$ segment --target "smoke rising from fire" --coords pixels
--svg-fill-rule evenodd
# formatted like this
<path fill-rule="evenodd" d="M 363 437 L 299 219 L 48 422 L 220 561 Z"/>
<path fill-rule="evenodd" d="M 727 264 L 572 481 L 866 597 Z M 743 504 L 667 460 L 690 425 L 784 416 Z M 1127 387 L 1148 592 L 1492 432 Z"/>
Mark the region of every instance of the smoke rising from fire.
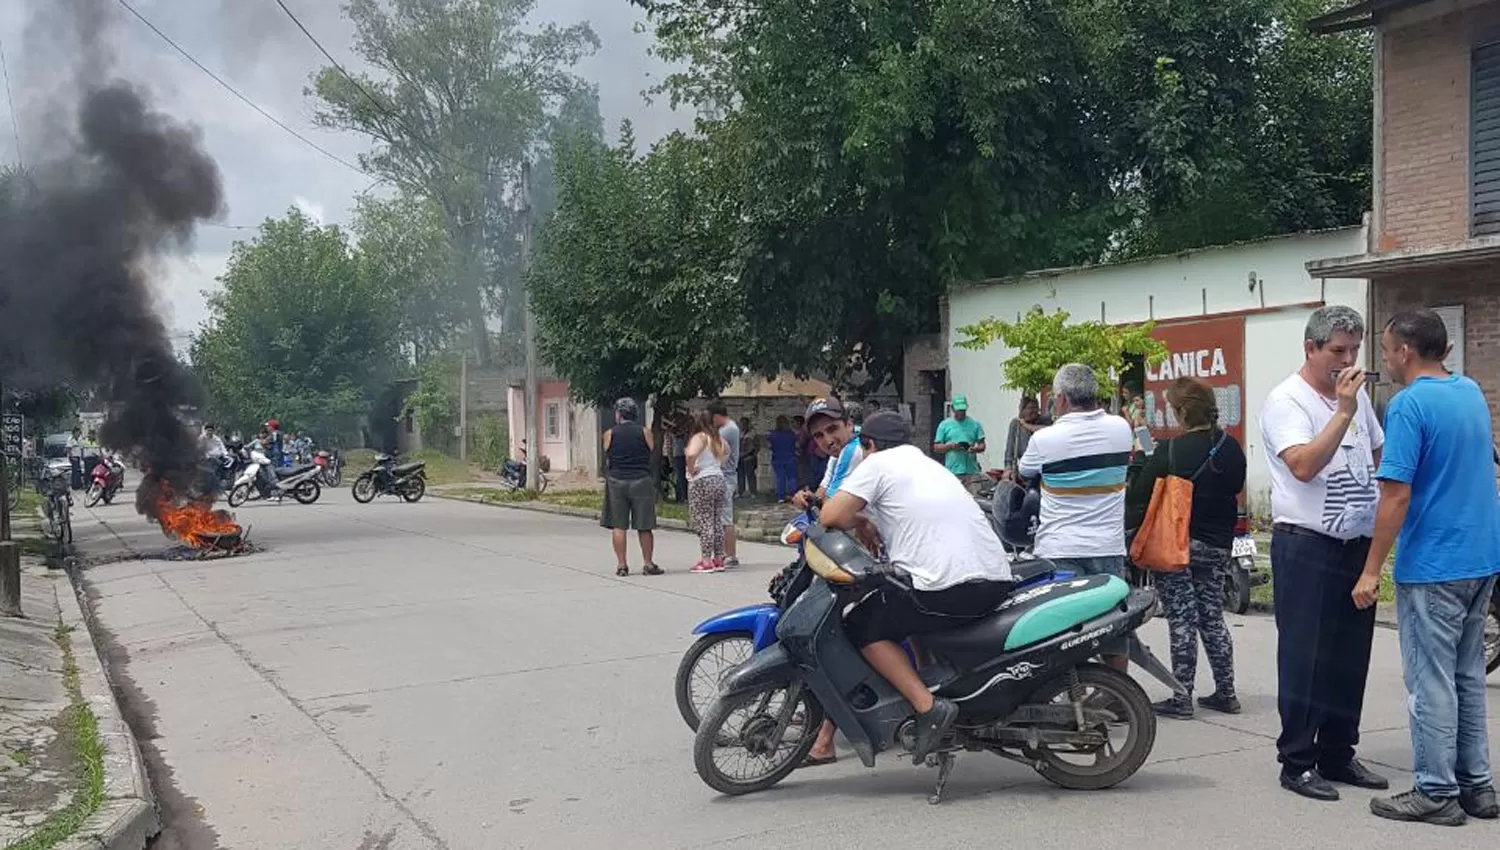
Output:
<path fill-rule="evenodd" d="M 177 493 L 193 493 L 199 476 L 197 438 L 179 417 L 179 407 L 196 402 L 196 388 L 186 368 L 175 356 L 162 320 L 154 309 L 151 280 L 165 254 L 188 246 L 196 224 L 220 214 L 224 199 L 217 165 L 204 151 L 197 131 L 152 108 L 144 89 L 108 74 L 106 35 L 114 4 L 96 0 L 35 0 L 32 27 L 68 28 L 61 39 L 83 48 L 78 60 L 54 78 L 73 81 L 73 91 L 31 106 L 22 119 L 46 133 L 48 143 L 9 199 L 0 199 L 0 379 L 10 386 L 41 387 L 61 381 L 96 389 L 111 412 L 98 437 L 106 447 L 122 452 L 149 471 L 147 485 L 167 481 Z M 140 512 L 155 517 L 156 487 L 143 486 L 136 501 Z"/>

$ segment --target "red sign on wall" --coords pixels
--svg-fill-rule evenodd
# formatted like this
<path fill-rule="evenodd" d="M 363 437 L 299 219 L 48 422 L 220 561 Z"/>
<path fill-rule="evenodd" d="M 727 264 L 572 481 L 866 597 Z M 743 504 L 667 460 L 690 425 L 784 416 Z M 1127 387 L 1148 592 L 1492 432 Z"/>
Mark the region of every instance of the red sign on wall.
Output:
<path fill-rule="evenodd" d="M 1179 321 L 1157 324 L 1151 335 L 1165 344 L 1169 352 L 1169 357 L 1158 366 L 1147 366 L 1144 385 L 1147 420 L 1154 437 L 1169 437 L 1178 432 L 1178 425 L 1166 401 L 1165 392 L 1177 378 L 1198 377 L 1215 389 L 1220 425 L 1244 445 L 1244 370 L 1245 324 L 1243 316 L 1225 318 Z"/>

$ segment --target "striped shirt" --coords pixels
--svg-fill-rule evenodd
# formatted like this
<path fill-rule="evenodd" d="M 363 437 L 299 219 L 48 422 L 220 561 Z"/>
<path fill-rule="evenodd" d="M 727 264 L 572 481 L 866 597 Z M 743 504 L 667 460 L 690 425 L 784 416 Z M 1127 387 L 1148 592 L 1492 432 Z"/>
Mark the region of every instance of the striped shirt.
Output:
<path fill-rule="evenodd" d="M 1100 410 L 1069 413 L 1033 435 L 1017 467 L 1024 478 L 1040 478 L 1042 494 L 1040 520 L 1033 552 L 1039 557 L 1062 558 L 1125 555 L 1124 518 L 1126 474 L 1134 439 L 1129 425 L 1122 417 Z"/>

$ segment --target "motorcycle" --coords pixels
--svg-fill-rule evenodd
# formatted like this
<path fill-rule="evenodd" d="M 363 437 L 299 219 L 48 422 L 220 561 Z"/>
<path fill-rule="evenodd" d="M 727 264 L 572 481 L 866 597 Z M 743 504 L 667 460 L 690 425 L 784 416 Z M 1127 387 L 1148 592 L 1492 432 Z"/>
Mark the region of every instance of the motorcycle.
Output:
<path fill-rule="evenodd" d="M 920 644 L 937 660 L 918 671 L 934 692 L 962 707 L 953 731 L 926 760 L 940 772 L 929 802 L 939 803 L 959 750 L 984 750 L 1032 767 L 1053 783 L 1069 789 L 1094 790 L 1110 787 L 1132 776 L 1150 756 L 1157 720 L 1147 694 L 1132 677 L 1091 660 L 1101 654 L 1126 653 L 1135 664 L 1182 695 L 1185 691 L 1134 634 L 1160 607 L 1153 589 L 1133 589 L 1119 577 L 1100 575 L 1040 584 L 1010 595 L 992 615 L 949 631 L 924 635 Z M 775 627 L 777 640 L 726 675 L 694 738 L 694 765 L 701 779 L 716 791 L 734 796 L 768 789 L 792 774 L 810 751 L 825 713 L 835 723 L 868 768 L 878 753 L 897 747 L 910 752 L 916 743 L 912 707 L 870 667 L 842 629 L 843 608 L 875 589 L 899 593 L 912 592 L 906 580 L 874 561 L 847 533 L 813 526 L 804 542 L 804 557 L 787 591 L 788 602 Z M 745 766 L 745 774 L 731 773 L 733 764 Z"/>
<path fill-rule="evenodd" d="M 680 714 L 690 729 L 697 731 L 703 712 L 714 699 L 718 685 L 725 674 L 757 652 L 776 642 L 776 625 L 785 608 L 787 588 L 801 561 L 800 557 L 773 579 L 767 591 L 773 601 L 733 609 L 705 620 L 695 626 L 691 633 L 700 636 L 689 648 L 680 662 L 675 681 L 675 695 Z M 1048 561 L 1013 561 L 1012 572 L 1018 582 L 1018 591 L 1044 582 L 1073 577 L 1073 572 L 1055 569 Z M 787 525 L 780 537 L 784 545 L 797 546 L 810 523 L 810 518 L 803 514 Z"/>
<path fill-rule="evenodd" d="M 410 504 L 420 500 L 425 493 L 425 462 L 419 461 L 397 465 L 395 455 L 379 454 L 373 468 L 357 477 L 352 486 L 352 495 L 357 502 L 364 504 L 371 502 L 377 495 L 388 494 L 398 496 Z"/>
<path fill-rule="evenodd" d="M 343 465 L 343 459 L 340 453 L 336 451 L 318 450 L 313 455 L 312 463 L 319 468 L 319 478 L 322 484 L 331 487 L 339 487 L 342 481 Z"/>
<path fill-rule="evenodd" d="M 102 502 L 107 505 L 111 504 L 114 498 L 124 486 L 125 466 L 116 458 L 105 456 L 92 469 L 90 475 L 91 480 L 85 496 L 85 506 L 91 508 Z"/>
<path fill-rule="evenodd" d="M 1493 673 L 1500 668 L 1500 580 L 1497 580 L 1493 590 L 1485 622 L 1484 638 L 1486 657 L 1486 674 Z"/>
<path fill-rule="evenodd" d="M 321 497 L 321 486 L 318 480 L 319 469 L 311 464 L 288 468 L 273 468 L 270 460 L 263 452 L 256 450 L 245 450 L 246 464 L 231 488 L 228 500 L 230 506 L 237 508 L 249 501 L 258 500 L 279 500 L 285 495 L 290 495 L 301 504 L 314 504 Z"/>
<path fill-rule="evenodd" d="M 526 457 L 527 451 L 523 443 L 520 452 L 522 457 L 520 461 L 507 459 L 498 471 L 503 484 L 512 490 L 524 490 L 527 485 L 527 468 Z M 547 457 L 543 456 L 538 476 L 537 493 L 545 492 L 548 482 L 546 473 L 550 471 L 550 462 Z"/>
<path fill-rule="evenodd" d="M 1237 521 L 1231 551 L 1231 562 L 1224 575 L 1223 606 L 1225 610 L 1238 614 L 1244 614 L 1250 609 L 1252 588 L 1266 583 L 1270 580 L 1269 567 L 1257 566 L 1258 544 L 1249 531 L 1248 517 L 1241 515 Z"/>

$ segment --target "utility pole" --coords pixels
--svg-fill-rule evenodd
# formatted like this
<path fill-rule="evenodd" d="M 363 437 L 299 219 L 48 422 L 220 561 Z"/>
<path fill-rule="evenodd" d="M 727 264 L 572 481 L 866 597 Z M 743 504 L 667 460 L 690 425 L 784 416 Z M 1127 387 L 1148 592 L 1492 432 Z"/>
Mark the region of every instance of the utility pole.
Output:
<path fill-rule="evenodd" d="M 11 540 L 9 476 L 8 463 L 5 452 L 8 447 L 0 445 L 0 616 L 22 616 L 21 603 L 19 547 Z M 0 386 L 0 402 L 3 402 L 3 386 Z M 0 403 L 1 411 L 4 403 Z"/>
<path fill-rule="evenodd" d="M 530 270 L 532 258 L 531 164 L 527 161 L 522 163 L 521 188 L 522 216 L 521 280 L 524 303 L 525 399 L 523 410 L 525 415 L 526 465 L 526 488 L 533 491 L 538 489 L 542 454 L 537 425 L 537 401 L 538 385 L 534 319 L 529 292 L 526 286 L 526 278 Z"/>
<path fill-rule="evenodd" d="M 467 351 L 461 353 L 460 396 L 460 411 L 459 434 L 460 443 L 459 452 L 461 461 L 467 461 L 468 457 L 468 391 L 467 368 Z"/>

